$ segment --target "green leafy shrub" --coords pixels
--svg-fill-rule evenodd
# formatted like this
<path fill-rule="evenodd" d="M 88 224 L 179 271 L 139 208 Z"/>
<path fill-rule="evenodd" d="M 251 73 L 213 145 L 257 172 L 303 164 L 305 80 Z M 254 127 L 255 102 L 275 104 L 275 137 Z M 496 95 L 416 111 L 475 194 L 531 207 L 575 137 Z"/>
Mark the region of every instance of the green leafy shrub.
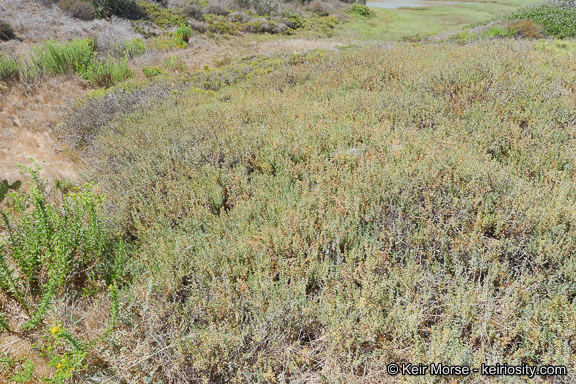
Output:
<path fill-rule="evenodd" d="M 118 241 L 108 234 L 103 215 L 103 197 L 93 193 L 88 184 L 74 193 L 65 194 L 60 204 L 48 202 L 44 187 L 45 183 L 39 176 L 39 167 L 32 166 L 28 171 L 33 181 L 30 193 L 10 194 L 10 206 L 15 207 L 7 212 L 1 212 L 8 235 L 4 242 L 0 243 L 0 289 L 7 298 L 16 303 L 30 317 L 23 326 L 23 330 L 35 328 L 41 323 L 51 308 L 52 301 L 66 290 L 79 292 L 84 287 L 96 284 L 102 279 L 110 281 L 116 267 Z"/>
<path fill-rule="evenodd" d="M 576 37 L 576 8 L 571 0 L 552 0 L 546 2 L 524 7 L 518 10 L 505 15 L 502 19 L 509 20 L 529 20 L 537 24 L 542 25 L 546 34 L 558 38 L 565 38 Z"/>
<path fill-rule="evenodd" d="M 72 17 L 82 20 L 87 21 L 93 20 L 95 17 L 95 13 L 94 6 L 86 0 L 60 0 L 57 5 L 63 11 Z"/>
<path fill-rule="evenodd" d="M 0 202 L 2 202 L 10 190 L 19 190 L 22 184 L 21 180 L 17 180 L 12 183 L 10 183 L 6 180 L 2 180 L 0 183 Z"/>
<path fill-rule="evenodd" d="M 174 27 L 185 26 L 186 22 L 186 18 L 182 14 L 175 10 L 171 8 L 161 8 L 159 5 L 146 2 L 139 3 L 143 8 L 146 14 L 148 19 L 152 21 L 155 24 L 161 27 Z"/>
<path fill-rule="evenodd" d="M 7 41 L 13 39 L 17 37 L 12 26 L 8 23 L 5 21 L 0 19 L 0 41 Z"/>
<path fill-rule="evenodd" d="M 55 371 L 49 381 L 54 384 L 65 384 L 75 375 L 87 368 L 86 360 L 90 346 L 59 324 L 51 328 L 49 336 L 44 337 L 44 342 L 41 348 L 45 356 L 49 358 L 49 364 Z M 67 346 L 64 350 L 63 346 Z"/>
<path fill-rule="evenodd" d="M 156 67 L 145 67 L 147 68 L 143 68 L 144 75 L 148 78 L 151 78 L 159 75 L 162 74 L 162 71 Z"/>
<path fill-rule="evenodd" d="M 372 17 L 374 13 L 373 12 L 370 8 L 365 5 L 361 4 L 355 4 L 350 8 L 349 12 L 352 14 L 363 17 L 368 18 Z"/>

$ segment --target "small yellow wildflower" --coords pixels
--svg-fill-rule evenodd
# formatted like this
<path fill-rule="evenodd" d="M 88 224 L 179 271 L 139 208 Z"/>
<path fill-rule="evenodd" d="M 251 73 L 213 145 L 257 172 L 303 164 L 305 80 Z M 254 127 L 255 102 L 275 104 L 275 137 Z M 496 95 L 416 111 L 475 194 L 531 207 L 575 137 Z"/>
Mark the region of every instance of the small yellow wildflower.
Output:
<path fill-rule="evenodd" d="M 51 330 L 51 333 L 54 335 L 58 332 L 59 328 L 58 326 L 54 326 Z"/>
<path fill-rule="evenodd" d="M 59 369 L 63 367 L 64 366 L 60 363 L 58 363 L 56 368 Z"/>

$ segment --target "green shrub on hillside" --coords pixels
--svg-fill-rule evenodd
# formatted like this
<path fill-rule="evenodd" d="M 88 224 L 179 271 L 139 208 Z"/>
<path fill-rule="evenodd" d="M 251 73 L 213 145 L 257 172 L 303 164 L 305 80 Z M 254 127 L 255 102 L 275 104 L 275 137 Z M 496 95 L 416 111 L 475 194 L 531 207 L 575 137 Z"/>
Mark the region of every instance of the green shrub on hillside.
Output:
<path fill-rule="evenodd" d="M 146 2 L 139 3 L 143 8 L 147 16 L 147 18 L 155 24 L 161 27 L 176 27 L 185 26 L 186 22 L 186 18 L 182 14 L 175 10 L 171 8 L 161 8 L 159 5 Z"/>
<path fill-rule="evenodd" d="M 363 17 L 369 18 L 373 16 L 375 14 L 374 13 L 370 8 L 365 5 L 359 4 L 355 4 L 350 8 L 349 12 L 356 15 Z"/>
<path fill-rule="evenodd" d="M 61 203 L 48 202 L 44 186 L 45 182 L 39 177 L 39 167 L 28 168 L 33 184 L 29 193 L 12 193 L 9 197 L 12 209 L 1 213 L 8 234 L 0 244 L 0 289 L 5 297 L 18 305 L 28 318 L 22 330 L 35 328 L 45 319 L 54 301 L 59 296 L 73 292 L 79 293 L 83 288 L 100 284 L 101 279 L 110 283 L 116 272 L 118 256 L 118 241 L 108 234 L 103 215 L 103 198 L 93 193 L 88 185 L 81 189 L 63 196 Z"/>
<path fill-rule="evenodd" d="M 559 38 L 572 38 L 576 37 L 576 6 L 572 0 L 552 0 L 547 2 L 521 8 L 514 12 L 505 15 L 503 18 L 507 20 L 530 20 L 537 24 L 543 25 L 545 34 Z"/>

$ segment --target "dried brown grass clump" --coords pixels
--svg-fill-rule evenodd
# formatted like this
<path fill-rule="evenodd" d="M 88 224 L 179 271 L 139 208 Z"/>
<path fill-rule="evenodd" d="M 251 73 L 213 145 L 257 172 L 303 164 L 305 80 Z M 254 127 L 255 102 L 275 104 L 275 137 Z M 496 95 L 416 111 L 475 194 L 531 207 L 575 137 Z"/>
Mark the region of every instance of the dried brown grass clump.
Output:
<path fill-rule="evenodd" d="M 200 20 L 204 12 L 203 13 L 202 7 L 198 4 L 194 3 L 186 5 L 182 8 L 181 13 L 187 17 L 193 19 Z"/>
<path fill-rule="evenodd" d="M 513 21 L 508 23 L 509 27 L 516 32 L 517 36 L 525 38 L 539 38 L 543 37 L 544 33 L 544 26 L 537 24 L 530 20 L 519 20 L 517 21 Z"/>
<path fill-rule="evenodd" d="M 93 5 L 86 1 L 80 0 L 60 0 L 58 3 L 58 7 L 63 11 L 70 16 L 80 20 L 89 21 L 95 19 L 95 13 Z"/>

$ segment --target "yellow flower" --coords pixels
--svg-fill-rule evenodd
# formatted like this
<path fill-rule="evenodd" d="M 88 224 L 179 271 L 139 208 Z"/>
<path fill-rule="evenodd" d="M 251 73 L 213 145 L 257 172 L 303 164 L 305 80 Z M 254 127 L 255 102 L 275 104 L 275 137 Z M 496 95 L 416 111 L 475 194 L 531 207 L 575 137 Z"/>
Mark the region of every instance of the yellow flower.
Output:
<path fill-rule="evenodd" d="M 59 369 L 63 367 L 64 366 L 60 363 L 58 363 L 56 368 Z"/>
<path fill-rule="evenodd" d="M 51 333 L 54 335 L 58 332 L 59 328 L 58 326 L 54 326 L 51 330 Z"/>

